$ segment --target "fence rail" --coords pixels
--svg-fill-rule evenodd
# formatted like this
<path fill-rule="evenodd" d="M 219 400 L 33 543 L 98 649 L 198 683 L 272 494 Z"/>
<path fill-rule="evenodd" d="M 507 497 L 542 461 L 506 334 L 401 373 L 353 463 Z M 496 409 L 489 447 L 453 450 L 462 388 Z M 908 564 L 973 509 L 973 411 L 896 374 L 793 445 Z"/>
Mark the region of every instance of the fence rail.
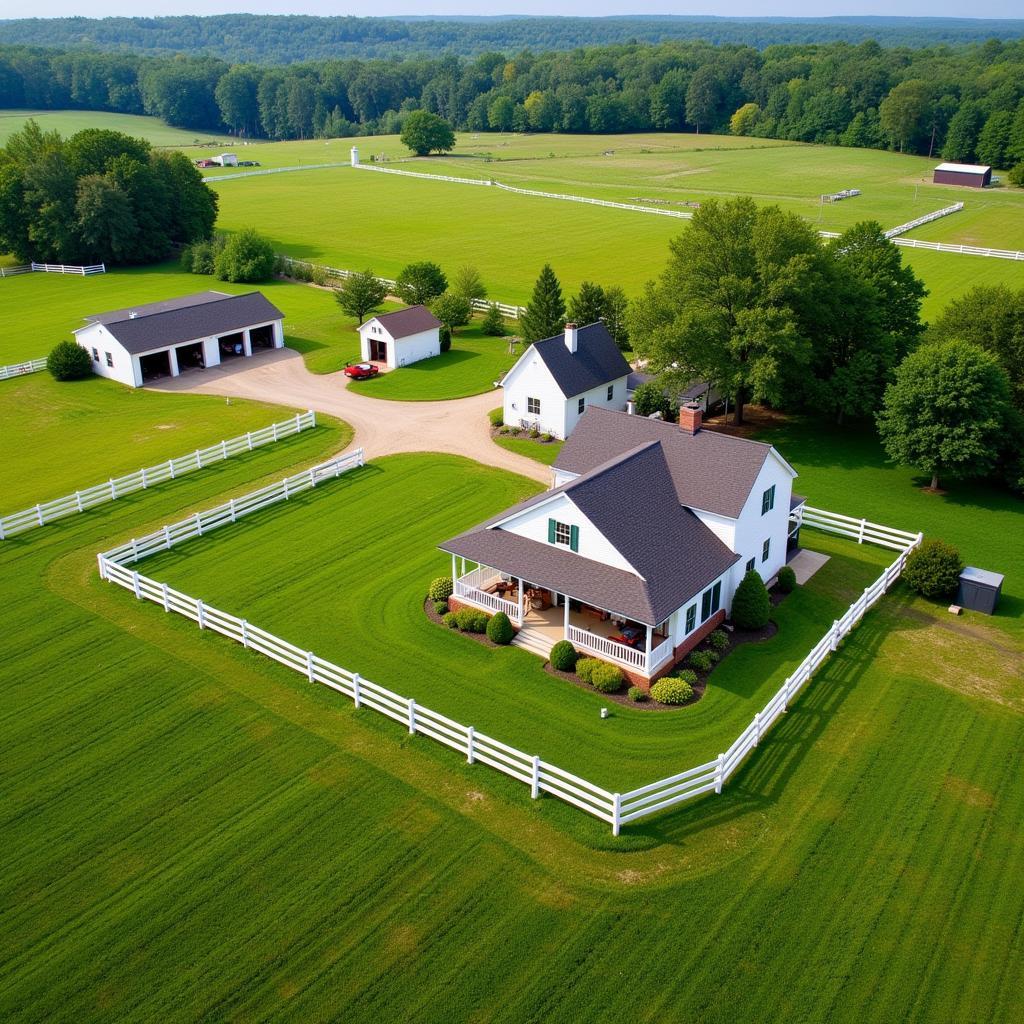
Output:
<path fill-rule="evenodd" d="M 342 167 L 350 165 L 348 161 L 342 162 L 330 162 L 326 163 L 301 165 L 237 172 L 221 175 L 203 175 L 204 182 L 209 184 L 221 181 L 290 172 Z"/>
<path fill-rule="evenodd" d="M 88 276 L 105 273 L 106 269 L 104 264 L 91 265 L 87 266 L 37 263 L 33 262 L 32 264 L 10 267 L 0 267 L 0 278 L 15 276 L 22 274 L 34 272 L 69 274 L 81 276 Z"/>
<path fill-rule="evenodd" d="M 362 448 L 181 521 L 97 555 L 100 577 L 132 592 L 137 599 L 157 603 L 168 613 L 178 613 L 196 622 L 199 628 L 213 630 L 351 699 L 357 709 L 365 706 L 402 724 L 412 735 L 422 734 L 461 753 L 470 764 L 480 762 L 531 787 L 531 798 L 549 794 L 611 825 L 613 835 L 619 835 L 622 826 L 712 791 L 718 793 L 823 663 L 901 575 L 910 551 L 919 544 L 923 536 L 814 508 L 800 508 L 793 521 L 887 547 L 900 546 L 900 554 L 829 629 L 727 750 L 716 759 L 625 793 L 615 793 L 490 737 L 351 672 L 247 622 L 128 568 L 148 556 L 209 532 L 365 464 Z"/>
<path fill-rule="evenodd" d="M 959 254 L 982 256 L 1020 261 L 1024 261 L 1024 251 L 998 249 L 929 241 L 903 237 L 897 237 L 892 239 L 896 245 L 914 248 L 928 249 L 934 251 Z"/>
<path fill-rule="evenodd" d="M 909 231 L 964 209 L 964 202 L 958 202 L 949 206 L 922 216 L 888 230 L 884 232 L 886 238 L 893 239 Z"/>
<path fill-rule="evenodd" d="M 258 430 L 222 441 L 214 445 L 151 467 L 145 467 L 135 472 L 73 493 L 0 518 L 0 541 L 7 538 L 155 485 L 165 482 L 247 451 L 272 443 L 316 426 L 315 412 L 308 411 Z"/>
<path fill-rule="evenodd" d="M 47 358 L 29 360 L 25 362 L 3 366 L 0 366 L 0 380 L 7 379 L 40 371 L 46 368 L 47 364 Z"/>

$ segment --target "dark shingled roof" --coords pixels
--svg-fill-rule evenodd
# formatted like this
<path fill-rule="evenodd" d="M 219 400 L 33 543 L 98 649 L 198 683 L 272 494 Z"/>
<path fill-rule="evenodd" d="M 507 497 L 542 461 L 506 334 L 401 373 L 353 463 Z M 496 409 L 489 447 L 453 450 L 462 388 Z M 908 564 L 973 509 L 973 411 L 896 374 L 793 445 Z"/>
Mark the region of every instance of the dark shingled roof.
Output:
<path fill-rule="evenodd" d="M 693 435 L 681 429 L 678 424 L 592 407 L 586 411 L 566 442 L 554 464 L 555 469 L 583 475 L 613 458 L 646 442 L 660 441 L 679 504 L 731 518 L 739 516 L 760 471 L 771 450 L 770 445 L 704 429 Z"/>
<path fill-rule="evenodd" d="M 739 560 L 690 510 L 679 505 L 662 444 L 651 440 L 615 458 L 587 474 L 511 508 L 494 519 L 441 545 L 442 549 L 605 609 L 656 627 Z M 528 539 L 495 525 L 531 507 L 542 504 L 558 494 L 565 494 L 636 571 L 636 574 L 583 557 L 564 548 Z"/>
<path fill-rule="evenodd" d="M 239 331 L 251 325 L 283 319 L 284 314 L 258 291 L 235 296 L 215 291 L 200 293 L 88 316 L 87 321 L 104 325 L 126 351 L 136 354 L 202 338 Z"/>
<path fill-rule="evenodd" d="M 399 339 L 442 326 L 440 322 L 425 305 L 416 305 L 389 313 L 382 314 L 370 319 L 375 319 L 385 327 L 393 339 Z"/>
<path fill-rule="evenodd" d="M 701 399 L 710 389 L 710 384 L 705 381 L 694 381 L 685 389 L 674 396 L 677 402 L 691 401 Z M 627 391 L 632 392 L 644 384 L 657 381 L 657 375 L 634 371 L 629 374 L 627 382 Z M 663 388 L 663 394 L 671 396 L 671 389 Z"/>
<path fill-rule="evenodd" d="M 566 346 L 564 333 L 535 343 L 533 347 L 544 362 L 565 397 L 570 398 L 626 376 L 630 373 L 630 367 L 602 321 L 577 329 L 577 353 L 571 353 Z"/>

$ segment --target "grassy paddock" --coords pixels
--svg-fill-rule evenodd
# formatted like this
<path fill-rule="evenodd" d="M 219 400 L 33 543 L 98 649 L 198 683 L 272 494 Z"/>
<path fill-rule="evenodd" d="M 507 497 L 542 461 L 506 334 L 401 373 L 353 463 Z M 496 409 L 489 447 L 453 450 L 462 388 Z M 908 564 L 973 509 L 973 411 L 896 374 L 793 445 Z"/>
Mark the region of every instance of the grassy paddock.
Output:
<path fill-rule="evenodd" d="M 0 111 L 0 145 L 4 144 L 9 136 L 22 128 L 27 119 L 35 119 L 44 130 L 60 132 L 65 137 L 85 129 L 102 129 L 122 132 L 131 136 L 144 138 L 155 146 L 182 147 L 203 144 L 215 145 L 218 137 L 208 132 L 174 128 L 155 117 L 96 111 L 74 110 L 53 111 L 49 110 L 25 110 L 10 109 Z M 233 147 L 229 139 L 216 152 Z"/>

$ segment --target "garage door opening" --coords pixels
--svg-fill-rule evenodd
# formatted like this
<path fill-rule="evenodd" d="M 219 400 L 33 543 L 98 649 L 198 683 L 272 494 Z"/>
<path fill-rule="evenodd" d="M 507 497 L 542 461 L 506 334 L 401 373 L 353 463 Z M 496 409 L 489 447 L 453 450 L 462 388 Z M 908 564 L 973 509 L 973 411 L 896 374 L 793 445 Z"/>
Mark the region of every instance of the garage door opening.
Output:
<path fill-rule="evenodd" d="M 274 348 L 274 329 L 272 324 L 268 324 L 260 327 L 250 329 L 250 338 L 252 350 L 269 349 Z"/>
<path fill-rule="evenodd" d="M 370 361 L 387 363 L 387 342 L 380 340 L 371 338 L 369 341 Z"/>
<path fill-rule="evenodd" d="M 180 373 L 192 369 L 205 369 L 205 361 L 202 342 L 194 343 L 177 347 L 175 351 Z"/>
<path fill-rule="evenodd" d="M 244 356 L 244 336 L 242 331 L 219 337 L 218 341 L 220 356 L 222 362 L 232 358 Z"/>
<path fill-rule="evenodd" d="M 140 357 L 140 367 L 143 383 L 171 376 L 169 351 L 163 351 L 151 353 Z"/>

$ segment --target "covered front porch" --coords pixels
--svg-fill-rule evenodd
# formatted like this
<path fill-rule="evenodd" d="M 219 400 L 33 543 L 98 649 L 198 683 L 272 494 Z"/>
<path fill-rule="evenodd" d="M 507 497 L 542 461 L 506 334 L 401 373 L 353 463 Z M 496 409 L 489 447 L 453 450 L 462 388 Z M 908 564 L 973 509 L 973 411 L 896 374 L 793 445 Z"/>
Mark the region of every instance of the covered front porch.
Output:
<path fill-rule="evenodd" d="M 514 643 L 545 656 L 556 642 L 568 639 L 579 652 L 611 662 L 632 673 L 650 678 L 672 658 L 674 650 L 666 622 L 657 627 L 635 621 L 607 609 L 602 609 L 488 566 L 477 565 L 467 570 L 465 561 L 452 556 L 453 595 L 459 600 L 491 613 L 503 611 L 520 631 Z"/>

